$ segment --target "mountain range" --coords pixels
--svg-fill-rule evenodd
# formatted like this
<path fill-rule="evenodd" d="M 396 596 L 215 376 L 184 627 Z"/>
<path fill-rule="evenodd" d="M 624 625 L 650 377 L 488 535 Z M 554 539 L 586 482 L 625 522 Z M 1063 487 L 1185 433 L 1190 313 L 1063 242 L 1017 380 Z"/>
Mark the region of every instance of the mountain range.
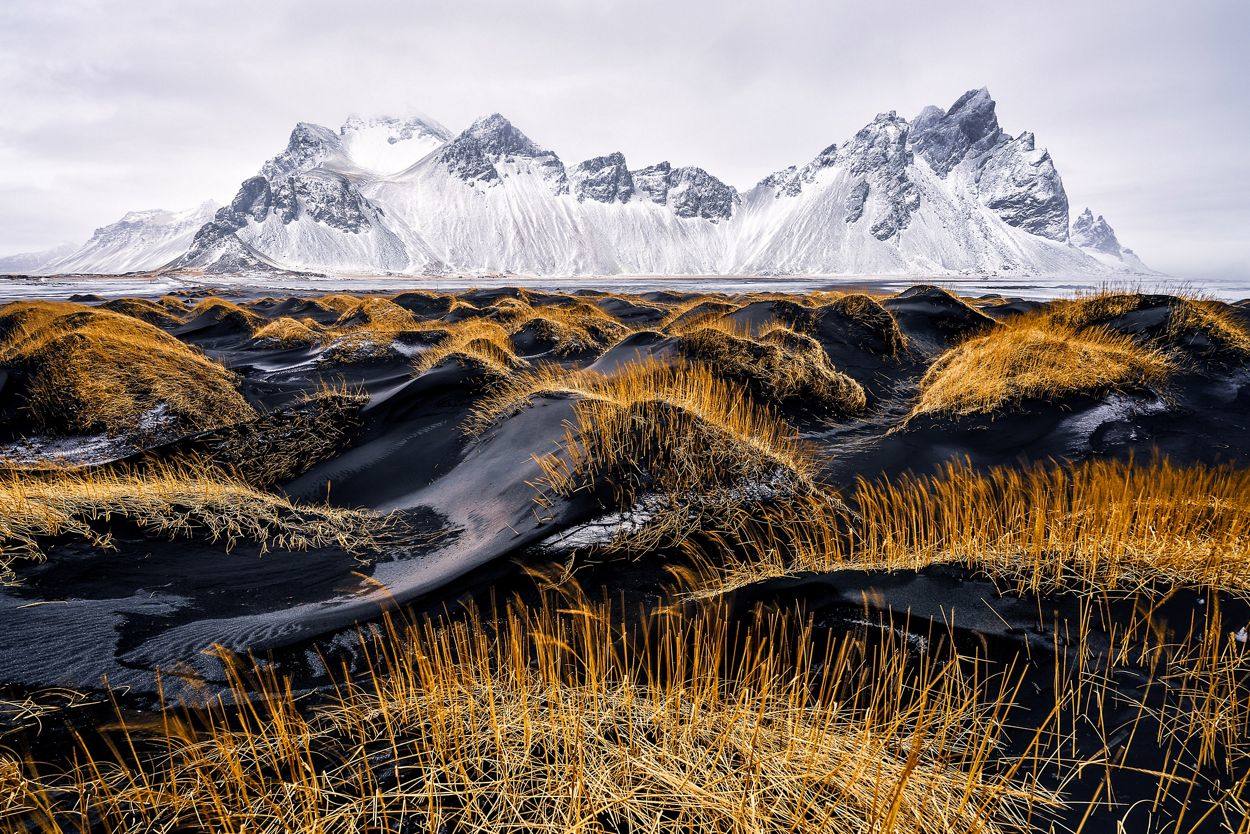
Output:
<path fill-rule="evenodd" d="M 52 273 L 169 270 L 210 273 L 298 270 L 342 274 L 424 274 L 500 272 L 541 275 L 634 274 L 1090 274 L 1149 271 L 1131 250 L 1122 247 L 1107 221 L 1087 209 L 1071 223 L 1068 198 L 1053 160 L 1028 131 L 1014 136 L 1001 129 L 987 89 L 968 91 L 947 109 L 929 106 L 908 121 L 892 111 L 880 114 L 848 140 L 827 147 L 810 160 L 774 173 L 742 192 L 701 168 L 663 162 L 632 168 L 619 150 L 569 166 L 498 113 L 484 117 L 457 135 L 425 117 L 350 119 L 338 131 L 315 124 L 297 123 L 285 148 L 242 184 L 228 206 L 205 204 L 187 212 L 131 212 L 77 249 L 0 258 L 0 272 Z"/>

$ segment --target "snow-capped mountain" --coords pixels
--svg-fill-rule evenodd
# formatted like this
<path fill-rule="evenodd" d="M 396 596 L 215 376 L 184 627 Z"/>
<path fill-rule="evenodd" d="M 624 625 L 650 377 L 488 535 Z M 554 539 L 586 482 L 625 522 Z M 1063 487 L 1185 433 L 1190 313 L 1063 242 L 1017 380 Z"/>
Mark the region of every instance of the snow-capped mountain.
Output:
<path fill-rule="evenodd" d="M 341 273 L 420 273 L 502 271 L 533 274 L 922 274 L 969 273 L 1079 274 L 1145 270 L 1130 250 L 1098 243 L 1100 232 L 1082 215 L 1070 232 L 1068 197 L 1052 159 L 1028 131 L 1012 137 L 998 123 L 994 100 L 985 89 L 967 92 L 948 109 L 928 107 L 910 121 L 892 112 L 881 114 L 846 142 L 830 145 L 808 162 L 773 173 L 742 193 L 701 168 L 660 163 L 633 168 L 619 151 L 567 166 L 555 153 L 539 145 L 498 113 L 482 118 L 456 136 L 428 118 L 352 118 L 338 130 L 301 122 L 294 128 L 286 148 L 243 183 L 233 200 L 197 231 L 187 251 L 166 263 L 169 268 L 211 272 L 296 269 Z"/>
<path fill-rule="evenodd" d="M 128 212 L 119 221 L 96 229 L 91 238 L 80 246 L 64 246 L 44 252 L 0 259 L 0 273 L 17 274 L 53 274 L 86 273 L 115 274 L 158 269 L 188 250 L 197 231 L 213 218 L 218 206 L 214 201 L 208 201 L 194 208 L 183 211 L 170 211 L 159 209 Z"/>
<path fill-rule="evenodd" d="M 45 265 L 70 255 L 78 249 L 78 245 L 71 243 L 66 243 L 50 249 L 21 253 L 0 257 L 0 275 L 30 275 L 39 274 Z"/>
<path fill-rule="evenodd" d="M 1109 265 L 1114 266 L 1122 263 L 1141 272 L 1151 272 L 1131 249 L 1121 246 L 1114 231 L 1101 214 L 1096 217 L 1087 206 L 1072 224 L 1070 239 L 1073 244 L 1092 256 Z"/>

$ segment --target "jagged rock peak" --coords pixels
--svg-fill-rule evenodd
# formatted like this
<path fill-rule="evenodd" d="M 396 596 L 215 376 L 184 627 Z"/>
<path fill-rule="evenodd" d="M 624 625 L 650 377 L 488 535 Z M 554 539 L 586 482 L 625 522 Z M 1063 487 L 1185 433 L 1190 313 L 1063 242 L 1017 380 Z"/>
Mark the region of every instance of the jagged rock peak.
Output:
<path fill-rule="evenodd" d="M 701 168 L 693 166 L 674 168 L 668 161 L 631 172 L 637 191 L 653 202 L 669 206 L 678 217 L 689 218 L 697 217 L 715 221 L 730 218 L 740 199 L 737 191 Z"/>
<path fill-rule="evenodd" d="M 614 152 L 610 154 L 589 159 L 580 163 L 569 170 L 568 177 L 573 193 L 579 201 L 587 199 L 605 203 L 617 202 L 622 203 L 628 202 L 635 193 L 635 184 L 622 153 Z"/>
<path fill-rule="evenodd" d="M 1087 206 L 1072 224 L 1071 241 L 1074 245 L 1119 257 L 1126 251 L 1120 244 L 1114 231 L 1102 215 L 1095 216 Z"/>
<path fill-rule="evenodd" d="M 966 92 L 946 112 L 931 106 L 924 109 L 917 117 L 911 132 L 912 150 L 927 161 L 939 176 L 944 177 L 965 158 L 989 150 L 1004 138 L 996 116 L 996 106 L 986 87 Z"/>
<path fill-rule="evenodd" d="M 846 223 L 856 223 L 865 215 L 869 195 L 875 191 L 877 206 L 871 218 L 870 233 L 879 240 L 889 240 L 909 225 L 911 216 L 920 206 L 921 198 L 910 177 L 908 167 L 914 158 L 908 147 L 909 124 L 894 111 L 879 114 L 839 150 L 839 159 L 847 163 L 851 176 L 862 178 L 848 196 L 846 204 Z"/>
<path fill-rule="evenodd" d="M 466 182 L 490 185 L 500 181 L 500 172 L 496 165 L 502 161 L 531 160 L 551 185 L 553 192 L 557 194 L 568 193 L 566 174 L 563 164 L 556 155 L 533 142 L 502 115 L 496 113 L 479 119 L 439 151 L 439 160 Z"/>
<path fill-rule="evenodd" d="M 794 196 L 801 192 L 804 185 L 813 181 L 820 170 L 836 164 L 839 158 L 839 146 L 835 143 L 824 148 L 812 161 L 801 167 L 793 165 L 769 175 L 760 181 L 757 187 L 770 187 L 776 190 L 775 197 L 785 196 Z"/>
<path fill-rule="evenodd" d="M 551 153 L 536 144 L 501 114 L 495 113 L 476 121 L 454 140 L 458 144 L 472 142 L 486 155 L 501 156 L 505 155 L 537 157 Z"/>
<path fill-rule="evenodd" d="M 329 157 L 342 152 L 342 144 L 340 134 L 328 127 L 300 121 L 291 132 L 286 150 L 268 161 L 262 166 L 261 175 L 268 179 L 274 179 L 314 167 Z"/>
<path fill-rule="evenodd" d="M 894 111 L 877 114 L 872 122 L 856 133 L 852 140 L 844 145 L 838 154 L 840 160 L 849 161 L 852 173 L 861 174 L 881 167 L 900 168 L 910 163 L 912 156 L 907 146 L 910 125 Z"/>
<path fill-rule="evenodd" d="M 645 167 L 631 172 L 638 192 L 653 202 L 661 204 L 666 203 L 669 186 L 669 177 L 674 169 L 669 162 L 664 161 L 657 164 Z"/>
<path fill-rule="evenodd" d="M 1036 149 L 1033 133 L 1025 131 L 1014 139 L 1003 138 L 1002 142 L 978 160 L 975 181 L 982 202 L 997 213 L 1007 224 L 1039 236 L 1062 242 L 1068 239 L 1069 204 L 1062 181 L 1048 152 Z"/>

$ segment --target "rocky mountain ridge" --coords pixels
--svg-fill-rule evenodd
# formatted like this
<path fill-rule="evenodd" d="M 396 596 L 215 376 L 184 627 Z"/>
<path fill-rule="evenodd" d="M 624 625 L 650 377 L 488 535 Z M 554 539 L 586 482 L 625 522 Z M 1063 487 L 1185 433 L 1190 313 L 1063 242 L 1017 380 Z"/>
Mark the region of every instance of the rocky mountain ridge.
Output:
<path fill-rule="evenodd" d="M 233 200 L 195 230 L 185 247 L 157 267 L 208 272 L 291 269 L 344 273 L 431 273 L 493 271 L 545 275 L 600 274 L 1049 274 L 1147 271 L 1131 251 L 1121 247 L 1106 222 L 1086 211 L 1069 230 L 1069 200 L 1053 160 L 1028 131 L 1012 136 L 1003 130 L 987 89 L 962 94 L 948 109 L 930 106 L 908 121 L 892 111 L 880 114 L 846 142 L 831 144 L 806 163 L 777 171 L 742 193 L 697 166 L 676 166 L 668 161 L 633 168 L 618 150 L 568 166 L 497 112 L 480 119 L 456 136 L 426 117 L 350 119 L 338 131 L 306 122 L 296 125 L 285 148 L 242 183 Z"/>

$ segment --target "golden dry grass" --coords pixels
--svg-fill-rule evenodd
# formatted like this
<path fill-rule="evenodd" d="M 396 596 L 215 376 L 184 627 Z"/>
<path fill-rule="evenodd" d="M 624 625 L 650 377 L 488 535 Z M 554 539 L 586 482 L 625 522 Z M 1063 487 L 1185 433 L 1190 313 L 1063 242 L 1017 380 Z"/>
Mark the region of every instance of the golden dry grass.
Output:
<path fill-rule="evenodd" d="M 654 362 L 628 363 L 609 375 L 585 370 L 571 370 L 548 364 L 518 375 L 480 399 L 466 425 L 471 434 L 480 432 L 504 415 L 525 406 L 534 396 L 571 395 L 586 405 L 586 419 L 578 422 L 591 433 L 612 432 L 605 424 L 596 424 L 593 418 L 600 410 L 644 408 L 651 404 L 682 410 L 711 428 L 742 443 L 751 456 L 765 462 L 765 466 L 780 465 L 805 477 L 810 475 L 812 465 L 808 452 L 793 430 L 764 407 L 756 406 L 743 389 L 720 379 L 706 365 L 681 363 L 676 365 Z M 623 461 L 630 452 L 601 440 L 587 441 Z M 645 430 L 663 434 L 666 428 L 656 423 Z"/>
<path fill-rule="evenodd" d="M 255 413 L 235 388 L 235 376 L 200 353 L 153 326 L 130 316 L 67 303 L 47 302 L 17 302 L 0 309 L 0 364 L 21 372 L 25 404 L 35 425 L 42 430 L 74 433 L 134 431 L 145 416 L 160 411 L 179 430 L 201 429 L 249 418 Z"/>
<path fill-rule="evenodd" d="M 543 350 L 551 349 L 556 355 L 571 355 L 604 348 L 628 333 L 628 328 L 596 306 L 584 300 L 567 296 L 565 301 L 534 306 L 527 301 L 528 295 L 521 298 L 504 297 L 485 310 L 488 316 L 501 323 L 511 335 L 525 334 L 535 339 Z"/>
<path fill-rule="evenodd" d="M 364 297 L 357 300 L 355 305 L 344 310 L 334 327 L 340 329 L 352 329 L 363 328 L 382 333 L 388 333 L 416 329 L 418 325 L 412 313 L 388 299 L 377 297 Z"/>
<path fill-rule="evenodd" d="M 201 316 L 205 316 L 241 329 L 254 330 L 265 323 L 264 317 L 232 301 L 216 297 L 207 297 L 195 305 L 186 316 L 188 320 L 194 319 Z"/>
<path fill-rule="evenodd" d="M 1250 357 L 1250 331 L 1232 315 L 1227 305 L 1213 300 L 1181 296 L 1173 297 L 1150 296 L 1139 293 L 1113 292 L 1109 291 L 1053 302 L 1043 314 L 1047 320 L 1078 329 L 1102 326 L 1115 319 L 1152 306 L 1166 306 L 1170 310 L 1164 329 L 1150 340 L 1154 347 L 1186 349 L 1198 354 L 1244 360 Z"/>
<path fill-rule="evenodd" d="M 741 302 L 731 301 L 722 296 L 705 295 L 695 297 L 671 306 L 670 310 L 663 320 L 657 325 L 657 329 L 670 334 L 678 334 L 688 328 L 715 321 L 743 306 Z"/>
<path fill-rule="evenodd" d="M 1016 764 L 991 764 L 1008 714 L 998 706 L 1010 692 L 1010 680 L 982 681 L 957 662 L 927 661 L 911 673 L 901 646 L 878 652 L 854 642 L 814 653 L 811 631 L 784 621 L 757 621 L 740 645 L 722 616 L 660 617 L 644 644 L 636 644 L 606 609 L 582 607 L 557 613 L 548 605 L 537 612 L 511 609 L 489 626 L 475 617 L 452 625 L 426 622 L 389 630 L 377 644 L 363 644 L 370 675 L 358 683 L 341 685 L 331 702 L 307 715 L 296 708 L 288 683 L 261 675 L 262 695 L 232 718 L 217 709 L 195 725 L 168 713 L 148 731 L 128 729 L 113 764 L 86 755 L 46 790 L 22 784 L 23 804 L 84 812 L 110 831 L 291 832 L 295 831 L 620 832 L 923 834 L 1014 832 L 1055 805 L 1057 798 L 1026 780 Z M 72 830 L 76 817 L 43 812 L 32 820 L 52 831 Z"/>
<path fill-rule="evenodd" d="M 460 312 L 477 311 L 477 307 L 452 294 L 426 290 L 409 290 L 391 297 L 391 300 L 403 307 L 413 306 L 417 308 L 413 314 L 424 320 L 441 317 Z"/>
<path fill-rule="evenodd" d="M 284 316 L 268 322 L 254 331 L 253 338 L 257 343 L 274 345 L 285 348 L 306 347 L 317 343 L 321 337 L 321 327 L 312 319 L 299 320 Z"/>
<path fill-rule="evenodd" d="M 335 312 L 342 316 L 359 307 L 362 297 L 344 293 L 326 294 L 309 300 L 324 310 Z"/>
<path fill-rule="evenodd" d="M 451 357 L 483 368 L 493 375 L 503 375 L 526 364 L 516 353 L 511 338 L 522 332 L 559 356 L 599 349 L 623 335 L 628 329 L 592 305 L 580 300 L 533 308 L 522 298 L 505 297 L 487 309 L 487 313 L 455 321 L 423 321 L 389 299 L 369 296 L 361 298 L 339 295 L 316 298 L 315 303 L 342 312 L 333 324 L 323 327 L 283 318 L 263 324 L 253 332 L 256 339 L 271 339 L 288 346 L 318 344 L 328 347 L 332 360 L 348 362 L 387 354 L 395 339 L 405 334 L 442 337 L 433 347 L 422 352 L 413 366 L 418 374 Z"/>
<path fill-rule="evenodd" d="M 174 327 L 182 322 L 182 315 L 172 310 L 168 306 L 142 298 L 123 298 L 111 300 L 99 306 L 106 310 L 132 316 L 159 327 Z"/>
<path fill-rule="evenodd" d="M 43 473 L 0 471 L 0 574 L 9 578 L 17 559 L 43 559 L 45 542 L 64 537 L 80 539 L 100 548 L 112 548 L 111 537 L 102 528 L 112 519 L 126 519 L 151 535 L 169 538 L 190 537 L 220 543 L 229 550 L 241 541 L 252 541 L 262 549 L 300 550 L 332 546 L 351 551 L 369 550 L 388 527 L 387 519 L 372 514 L 320 506 L 302 506 L 254 488 L 211 468 L 147 466 L 140 470 L 55 470 Z"/>
<path fill-rule="evenodd" d="M 433 329 L 444 332 L 444 337 L 437 344 L 421 353 L 414 364 L 415 373 L 422 373 L 449 359 L 472 363 L 481 367 L 494 375 L 505 376 L 515 369 L 526 365 L 525 361 L 516 355 L 511 344 L 508 331 L 499 323 L 483 318 L 469 318 L 458 322 L 441 325 Z"/>
<path fill-rule="evenodd" d="M 893 567 L 919 566 L 936 562 L 960 561 L 1022 582 L 1031 589 L 1079 586 L 1103 589 L 1130 589 L 1151 584 L 1207 586 L 1250 595 L 1250 472 L 1232 467 L 1177 466 L 1163 460 L 1141 465 L 1111 460 L 1097 460 L 1063 466 L 1039 466 L 1024 470 L 1002 467 L 979 473 L 966 464 L 954 464 L 938 475 L 925 478 L 905 476 L 891 482 L 861 483 L 850 498 L 860 514 L 854 547 L 872 561 Z"/>
<path fill-rule="evenodd" d="M 867 405 L 866 393 L 860 384 L 831 365 L 823 348 L 814 338 L 779 325 L 768 327 L 756 338 L 748 328 L 720 319 L 686 329 L 676 340 L 678 351 L 688 359 L 708 364 L 718 373 L 748 386 L 759 398 L 801 406 L 807 409 L 849 415 L 861 413 Z"/>
<path fill-rule="evenodd" d="M 325 326 L 315 325 L 311 319 L 300 321 L 287 317 L 268 322 L 261 319 L 252 321 L 254 339 L 286 346 L 320 345 L 328 348 L 332 361 L 349 362 L 388 355 L 396 338 L 405 334 L 443 336 L 443 340 L 419 357 L 414 367 L 419 374 L 451 356 L 499 375 L 523 364 L 509 338 L 523 334 L 543 350 L 562 356 L 602 349 L 624 335 L 629 329 L 593 305 L 570 296 L 566 302 L 534 307 L 528 303 L 529 294 L 504 298 L 482 311 L 452 297 L 413 291 L 408 296 L 427 296 L 432 300 L 451 297 L 446 314 L 457 309 L 472 309 L 476 315 L 455 321 L 418 319 L 413 313 L 389 299 L 376 296 L 329 295 L 309 300 L 323 310 L 337 312 L 337 321 Z"/>
<path fill-rule="evenodd" d="M 1040 317 L 1019 317 L 985 335 L 968 340 L 944 354 L 930 368 L 921 381 L 921 393 L 912 415 L 944 415 L 995 414 L 1029 400 L 1055 400 L 1074 395 L 1100 395 L 1116 391 L 1125 391 L 1162 383 L 1171 371 L 1174 363 L 1162 352 L 1139 344 L 1127 337 L 1096 328 L 1079 330 Z"/>
<path fill-rule="evenodd" d="M 8 823 L 19 825 L 22 818 L 39 808 L 39 789 L 25 776 L 23 765 L 20 761 L 0 751 L 0 826 Z"/>
<path fill-rule="evenodd" d="M 402 333 L 420 330 L 421 326 L 410 312 L 387 299 L 369 296 L 357 299 L 353 306 L 346 306 L 344 296 L 328 296 L 321 299 L 331 298 L 335 309 L 342 307 L 343 311 L 337 321 L 325 329 L 320 342 L 328 346 L 332 358 L 337 361 L 348 362 L 386 355 L 395 339 Z"/>
<path fill-rule="evenodd" d="M 268 412 L 252 420 L 233 424 L 186 438 L 147 454 L 141 462 L 172 464 L 189 461 L 193 466 L 205 461 L 252 486 L 267 489 L 289 482 L 319 463 L 342 453 L 351 445 L 362 425 L 361 411 L 370 399 L 362 390 L 324 385 L 318 390 L 303 395 L 287 407 Z"/>
<path fill-rule="evenodd" d="M 843 496 L 852 513 L 811 493 L 788 497 L 709 529 L 685 545 L 693 560 L 683 579 L 696 595 L 715 594 L 761 580 L 805 571 L 921 569 L 936 564 L 960 564 L 1031 591 L 1074 590 L 1124 593 L 1146 588 L 1205 587 L 1250 598 L 1250 471 L 1228 466 L 1176 466 L 1162 459 L 1146 464 L 1099 460 L 1075 464 L 976 470 L 966 463 L 952 464 L 935 476 L 859 482 Z"/>
<path fill-rule="evenodd" d="M 762 500 L 817 489 L 811 478 L 815 467 L 810 451 L 790 426 L 765 407 L 755 405 L 746 389 L 722 379 L 702 364 L 629 363 L 608 376 L 592 371 L 572 371 L 549 365 L 513 377 L 482 398 L 465 425 L 470 433 L 480 432 L 502 416 L 524 407 L 536 396 L 573 396 L 575 420 L 567 424 L 558 449 L 535 457 L 545 474 L 538 484 L 540 503 L 585 492 L 598 495 L 609 510 L 644 513 L 648 521 L 611 546 L 640 553 L 674 543 Z"/>

